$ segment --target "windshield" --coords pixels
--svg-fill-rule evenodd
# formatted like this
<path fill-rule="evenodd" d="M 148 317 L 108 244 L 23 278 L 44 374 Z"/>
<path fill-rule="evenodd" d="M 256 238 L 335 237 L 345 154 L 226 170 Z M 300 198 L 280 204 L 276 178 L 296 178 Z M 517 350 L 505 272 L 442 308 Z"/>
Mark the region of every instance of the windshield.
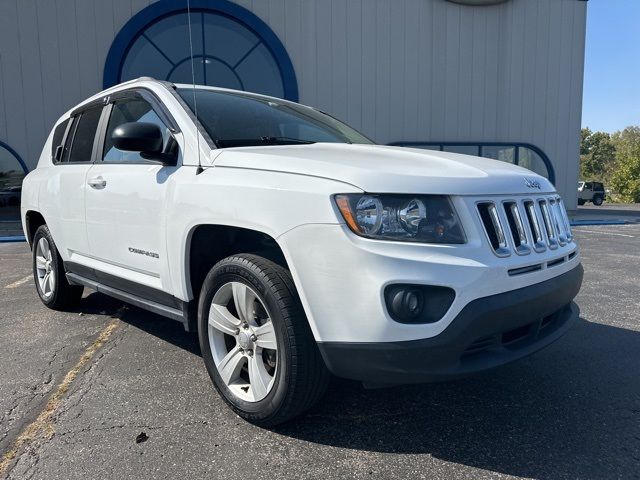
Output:
<path fill-rule="evenodd" d="M 262 98 L 241 93 L 196 89 L 195 94 L 198 120 L 219 148 L 266 145 L 280 145 L 307 144 L 319 142 L 372 144 L 371 141 L 350 127 L 328 115 L 306 106 L 283 100 Z M 194 112 L 194 92 L 192 88 L 178 88 L 177 92 Z"/>

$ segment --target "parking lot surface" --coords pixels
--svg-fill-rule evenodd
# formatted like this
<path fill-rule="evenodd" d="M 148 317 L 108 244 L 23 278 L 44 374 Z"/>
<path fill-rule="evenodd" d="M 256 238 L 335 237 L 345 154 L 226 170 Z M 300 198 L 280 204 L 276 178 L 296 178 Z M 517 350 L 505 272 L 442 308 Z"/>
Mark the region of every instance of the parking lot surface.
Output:
<path fill-rule="evenodd" d="M 640 224 L 616 226 L 592 226 L 573 229 L 582 246 L 585 281 L 578 299 L 582 317 L 565 336 L 547 349 L 517 363 L 456 382 L 368 391 L 355 383 L 335 379 L 322 403 L 306 416 L 271 431 L 252 426 L 232 414 L 215 393 L 200 358 L 196 336 L 183 332 L 182 325 L 86 290 L 81 306 L 69 313 L 48 311 L 37 298 L 31 278 L 30 253 L 26 244 L 0 244 L 0 450 L 3 456 L 0 479 L 201 478 L 251 479 L 258 478 L 541 478 L 640 478 Z M 147 440 L 135 443 L 143 431 Z"/>

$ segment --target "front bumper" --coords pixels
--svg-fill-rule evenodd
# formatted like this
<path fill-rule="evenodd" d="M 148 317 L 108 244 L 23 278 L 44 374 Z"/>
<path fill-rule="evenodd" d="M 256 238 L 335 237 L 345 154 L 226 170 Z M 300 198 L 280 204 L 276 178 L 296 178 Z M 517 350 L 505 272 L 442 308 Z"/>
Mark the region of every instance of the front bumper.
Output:
<path fill-rule="evenodd" d="M 416 383 L 448 380 L 491 368 L 525 357 L 550 344 L 565 333 L 580 311 L 572 301 L 580 289 L 584 271 L 580 264 L 567 272 L 540 283 L 474 300 L 465 306 L 442 332 L 434 337 L 417 340 L 390 342 L 357 343 L 347 342 L 318 342 L 320 350 L 329 370 L 338 376 L 374 384 Z"/>

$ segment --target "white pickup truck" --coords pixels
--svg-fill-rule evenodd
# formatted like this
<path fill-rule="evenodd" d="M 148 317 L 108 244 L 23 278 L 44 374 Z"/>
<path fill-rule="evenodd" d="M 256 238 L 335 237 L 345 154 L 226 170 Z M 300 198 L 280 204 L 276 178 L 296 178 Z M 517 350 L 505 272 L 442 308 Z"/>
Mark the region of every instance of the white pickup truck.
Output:
<path fill-rule="evenodd" d="M 36 168 L 24 179 L 21 208 L 24 231 L 33 251 L 33 269 L 38 293 L 45 306 L 60 310 L 80 300 L 84 286 L 182 322 L 188 331 L 198 332 L 204 362 L 218 392 L 240 417 L 267 427 L 293 418 L 312 406 L 322 395 L 331 373 L 373 386 L 451 379 L 510 362 L 550 344 L 566 331 L 578 312 L 573 300 L 581 285 L 583 272 L 562 201 L 548 180 L 514 165 L 472 156 L 376 145 L 348 126 L 315 109 L 279 99 L 243 92 L 192 85 L 178 85 L 142 78 L 102 91 L 61 116 L 47 140 Z"/>

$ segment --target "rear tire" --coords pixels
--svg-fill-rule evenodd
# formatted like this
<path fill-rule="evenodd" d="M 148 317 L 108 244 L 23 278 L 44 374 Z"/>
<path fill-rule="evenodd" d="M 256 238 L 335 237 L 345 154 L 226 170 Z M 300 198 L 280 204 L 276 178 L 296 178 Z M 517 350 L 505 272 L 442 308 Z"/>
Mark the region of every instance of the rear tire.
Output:
<path fill-rule="evenodd" d="M 233 411 L 245 420 L 263 427 L 270 427 L 288 421 L 312 407 L 326 391 L 329 376 L 306 318 L 289 271 L 274 262 L 253 254 L 239 254 L 223 259 L 212 268 L 204 281 L 199 300 L 198 328 L 200 345 L 205 365 L 216 389 Z"/>
<path fill-rule="evenodd" d="M 33 274 L 39 298 L 45 306 L 55 310 L 63 310 L 78 303 L 82 296 L 83 287 L 69 284 L 66 278 L 64 265 L 49 230 L 46 225 L 41 225 L 36 231 L 33 242 L 32 258 Z"/>
<path fill-rule="evenodd" d="M 593 199 L 593 204 L 597 206 L 601 206 L 602 205 L 604 200 L 602 196 L 595 196 Z"/>

